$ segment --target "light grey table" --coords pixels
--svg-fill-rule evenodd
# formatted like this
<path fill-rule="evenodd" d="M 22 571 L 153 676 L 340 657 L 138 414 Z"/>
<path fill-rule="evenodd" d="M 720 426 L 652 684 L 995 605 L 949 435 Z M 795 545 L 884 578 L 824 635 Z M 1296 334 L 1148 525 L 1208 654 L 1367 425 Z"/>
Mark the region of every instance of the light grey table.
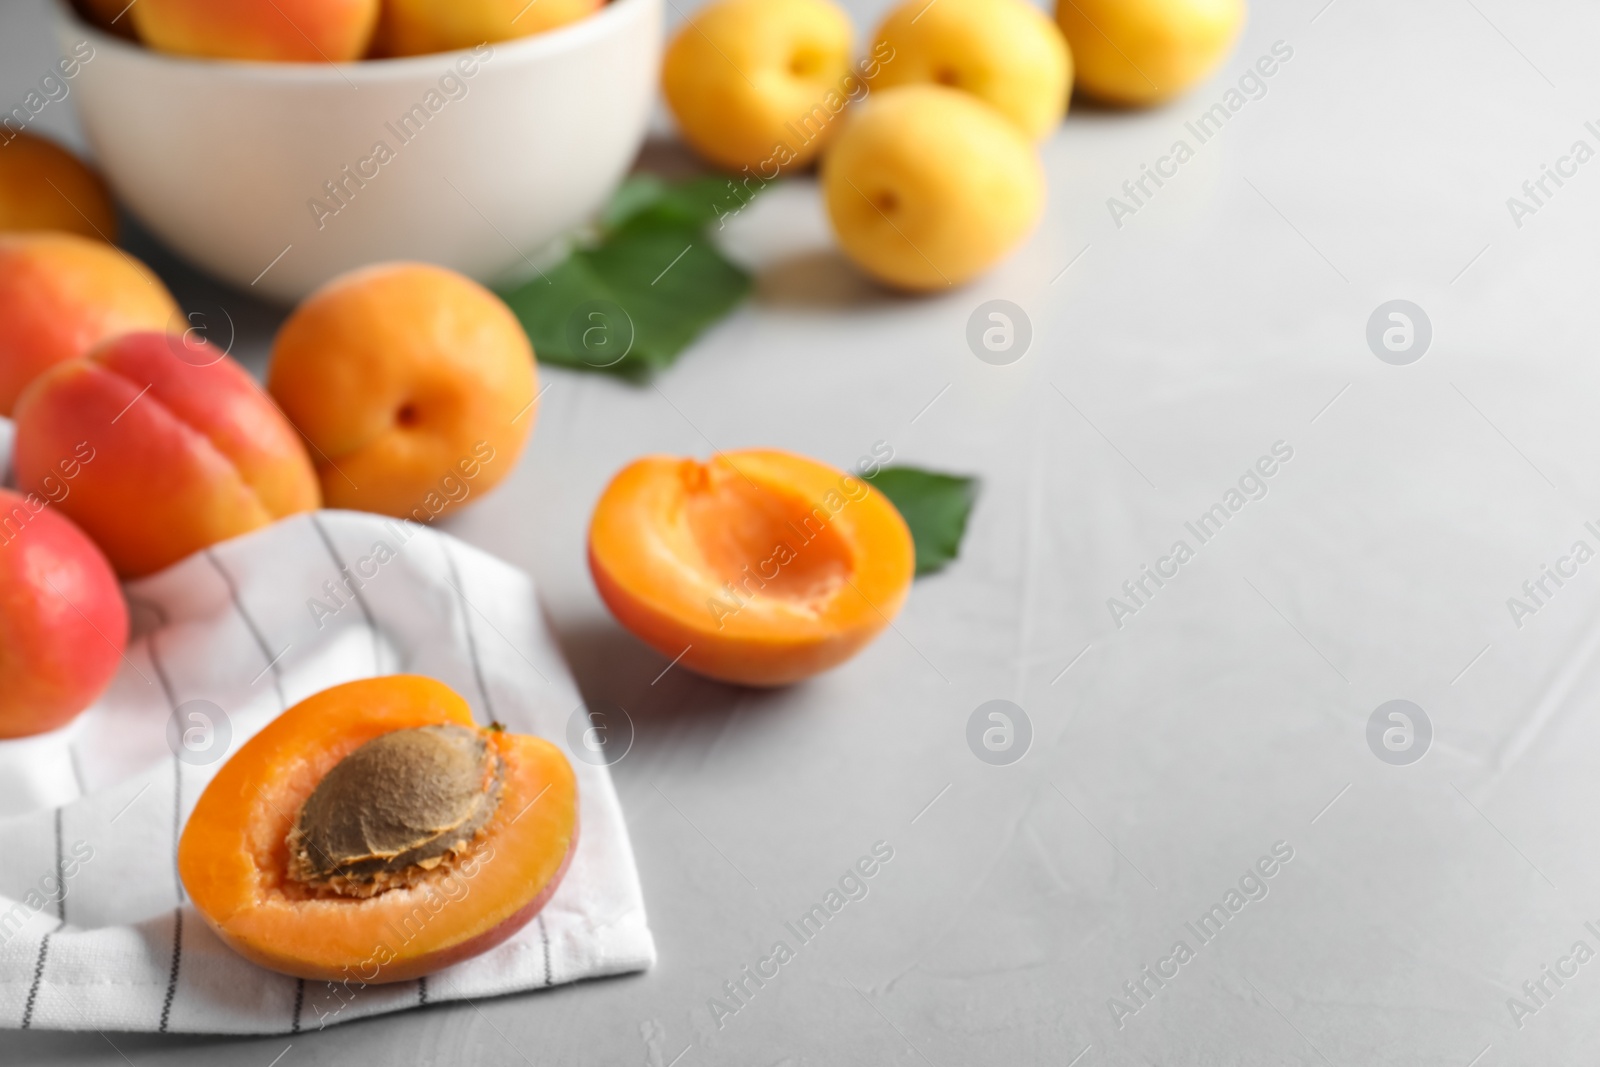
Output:
<path fill-rule="evenodd" d="M 4 1063 L 309 1065 L 350 1063 L 775 1064 L 1555 1064 L 1591 1057 L 1600 1020 L 1600 964 L 1572 957 L 1575 942 L 1600 950 L 1600 734 L 1594 722 L 1600 567 L 1569 556 L 1600 512 L 1595 299 L 1600 162 L 1568 158 L 1576 140 L 1598 149 L 1600 9 L 1572 2 L 1294 0 L 1256 4 L 1246 36 L 1218 77 L 1164 110 L 1128 115 L 1079 108 L 1045 148 L 1051 200 L 1040 232 L 1005 266 L 964 290 L 913 301 L 865 285 L 831 251 L 813 185 L 797 180 L 739 218 L 730 246 L 761 272 L 757 296 L 649 388 L 551 369 L 535 436 L 511 482 L 448 525 L 449 530 L 533 572 L 585 695 L 629 709 L 638 739 L 616 770 L 661 959 L 652 973 L 259 1040 L 0 1034 Z M 959 563 L 917 585 L 895 628 L 845 668 L 784 692 L 739 691 L 672 670 L 608 619 L 584 568 L 583 536 L 590 507 L 610 474 L 636 455 L 773 444 L 846 465 L 883 440 L 903 462 L 982 475 L 983 493 Z M 729 1019 L 707 1006 L 879 840 L 894 849 L 864 899 L 851 903 Z M 0 104 L 19 98 L 52 58 L 41 2 L 10 0 L 0 13 Z M 142 245 L 186 302 L 222 302 L 245 327 L 240 353 L 258 370 L 277 318 Z M 1032 322 L 1031 347 L 1010 366 L 980 362 L 964 339 L 970 315 L 991 298 L 1020 304 Z M 1020 763 L 987 765 L 967 745 L 969 716 L 991 698 L 1022 706 L 1034 736 Z M 1432 327 L 1426 355 L 1404 366 L 1379 359 L 1367 338 L 1369 318 L 1395 298 L 1418 304 Z M 1277 41 L 1293 53 L 1203 144 L 1190 127 Z M 1122 190 L 1182 138 L 1194 156 L 1135 202 Z M 1187 527 L 1220 502 L 1228 519 L 1202 538 Z M 70 105 L 51 108 L 44 126 L 71 137 Z M 1374 711 L 1394 698 L 1415 702 L 1406 724 Z M 853 3 L 863 34 L 884 4 Z"/>

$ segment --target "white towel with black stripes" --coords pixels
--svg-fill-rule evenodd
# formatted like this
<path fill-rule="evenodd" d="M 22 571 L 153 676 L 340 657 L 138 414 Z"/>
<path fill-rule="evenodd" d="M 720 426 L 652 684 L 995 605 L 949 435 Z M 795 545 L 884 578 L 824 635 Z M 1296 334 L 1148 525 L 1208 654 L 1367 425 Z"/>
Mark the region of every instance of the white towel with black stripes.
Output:
<path fill-rule="evenodd" d="M 373 675 L 407 672 L 436 676 L 469 699 L 477 720 L 544 737 L 570 751 L 567 727 L 581 700 L 523 572 L 433 529 L 356 513 L 327 511 L 292 518 L 220 545 L 126 587 L 135 626 L 122 669 L 101 701 L 61 731 L 0 746 L 0 1027 L 211 1033 L 296 1032 L 430 1002 L 493 996 L 648 968 L 655 955 L 625 823 L 606 765 L 574 757 L 580 792 L 581 843 L 564 880 L 538 918 L 497 948 L 421 980 L 359 989 L 294 979 L 256 967 L 226 948 L 189 905 L 175 872 L 175 836 L 223 758 L 286 707 L 331 685 Z"/>

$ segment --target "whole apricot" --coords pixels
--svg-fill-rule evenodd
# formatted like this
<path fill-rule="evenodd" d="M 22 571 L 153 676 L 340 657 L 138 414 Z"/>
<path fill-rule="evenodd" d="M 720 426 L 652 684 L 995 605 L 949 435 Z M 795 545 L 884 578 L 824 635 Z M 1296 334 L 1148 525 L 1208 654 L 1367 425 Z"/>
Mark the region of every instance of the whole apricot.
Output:
<path fill-rule="evenodd" d="M 395 57 L 425 54 L 469 48 L 482 43 L 504 41 L 541 33 L 586 18 L 600 8 L 600 0 L 465 0 L 383 0 L 374 46 L 376 54 Z"/>
<path fill-rule="evenodd" d="M 100 176 L 71 153 L 48 140 L 21 131 L 0 142 L 0 232 L 59 230 L 114 243 L 117 235 L 117 218 L 109 191 Z"/>
<path fill-rule="evenodd" d="M 769 181 L 782 170 L 801 168 L 819 152 L 833 133 L 850 96 L 848 78 L 852 28 L 847 14 L 830 0 L 714 0 L 691 16 L 668 46 L 663 62 L 662 88 L 684 138 L 693 149 L 714 164 L 735 171 L 747 168 Z"/>
<path fill-rule="evenodd" d="M 355 61 L 363 56 L 371 41 L 379 13 L 379 0 L 139 0 L 128 10 L 139 39 L 151 49 L 174 54 L 223 59 L 306 63 Z"/>
<path fill-rule="evenodd" d="M 1245 0 L 1057 0 L 1056 19 L 1070 46 L 1076 69 L 1076 86 L 1101 102 L 1122 106 L 1150 106 L 1170 100 L 1211 72 L 1222 60 L 1237 37 L 1245 18 Z"/>
<path fill-rule="evenodd" d="M 1032 231 L 1042 211 L 1045 179 L 1032 143 L 1002 114 L 970 94 L 938 85 L 910 85 L 873 93 L 845 127 L 822 163 L 821 178 L 828 215 L 845 254 L 867 273 L 888 284 L 910 290 L 927 290 L 963 283 L 992 266 Z"/>
<path fill-rule="evenodd" d="M 333 280 L 307 298 L 285 322 L 274 342 L 267 387 L 292 422 L 308 435 L 327 505 L 430 521 L 493 487 L 511 471 L 534 423 L 537 386 L 534 350 L 514 315 L 499 298 L 469 278 L 435 265 L 392 263 L 360 269 Z"/>
<path fill-rule="evenodd" d="M 11 415 L 18 396 L 28 383 L 55 364 L 81 356 L 102 341 L 130 331 L 165 329 L 181 320 L 181 311 L 161 281 L 141 263 L 106 243 L 66 233 L 42 232 L 0 236 L 0 415 Z"/>
<path fill-rule="evenodd" d="M 224 539 L 243 534 L 291 514 L 315 509 L 321 502 L 315 475 L 298 434 L 243 368 L 202 339 L 146 331 L 122 335 L 91 351 L 86 357 L 58 364 L 33 381 L 16 402 L 14 467 L 19 487 L 46 497 L 61 462 L 87 446 L 96 458 L 84 464 L 56 506 L 90 535 L 125 578 L 149 574 Z"/>
<path fill-rule="evenodd" d="M 894 56 L 868 81 L 872 89 L 931 82 L 972 93 L 1006 115 L 1031 139 L 1043 139 L 1060 124 L 1070 95 L 1072 63 L 1064 37 L 1051 19 L 1025 0 L 912 0 L 895 9 L 880 26 L 874 40 Z"/>
<path fill-rule="evenodd" d="M 707 463 L 667 456 L 647 456 L 622 469 L 606 488 L 594 510 L 589 533 L 589 565 L 600 596 L 620 623 L 659 653 L 702 675 L 737 684 L 768 687 L 792 683 L 837 665 L 854 655 L 886 627 L 902 606 L 914 575 L 914 544 L 904 520 L 892 504 L 864 480 L 802 456 L 775 450 L 747 450 L 720 454 Z"/>
<path fill-rule="evenodd" d="M 128 633 L 128 614 L 117 580 L 106 558 L 90 539 L 52 506 L 53 500 L 70 498 L 76 473 L 96 457 L 92 449 L 66 455 L 49 481 L 49 496 L 31 493 L 26 496 L 0 489 L 0 740 L 30 735 L 64 726 L 96 699 L 116 673 Z"/>

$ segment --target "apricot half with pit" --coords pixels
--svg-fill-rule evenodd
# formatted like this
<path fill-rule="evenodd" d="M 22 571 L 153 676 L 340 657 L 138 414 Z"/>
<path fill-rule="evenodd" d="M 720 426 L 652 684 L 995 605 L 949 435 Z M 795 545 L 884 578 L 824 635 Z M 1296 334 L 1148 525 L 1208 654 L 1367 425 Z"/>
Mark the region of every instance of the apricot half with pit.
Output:
<path fill-rule="evenodd" d="M 750 450 L 719 454 L 709 462 L 663 456 L 642 457 L 617 474 L 596 505 L 589 534 L 589 564 L 600 595 L 622 625 L 666 657 L 711 678 L 755 687 L 793 683 L 844 662 L 871 641 L 900 610 L 914 575 L 914 549 L 910 532 L 895 506 L 863 480 L 802 456 L 775 450 Z"/>
<path fill-rule="evenodd" d="M 439 681 L 417 676 L 388 676 L 337 685 L 293 706 L 240 748 L 202 794 L 179 842 L 179 873 L 195 907 L 228 945 L 261 966 L 302 978 L 377 984 L 417 978 L 495 947 L 531 920 L 552 896 L 570 863 L 579 833 L 576 777 L 561 750 L 542 739 L 475 725 L 465 700 Z"/>

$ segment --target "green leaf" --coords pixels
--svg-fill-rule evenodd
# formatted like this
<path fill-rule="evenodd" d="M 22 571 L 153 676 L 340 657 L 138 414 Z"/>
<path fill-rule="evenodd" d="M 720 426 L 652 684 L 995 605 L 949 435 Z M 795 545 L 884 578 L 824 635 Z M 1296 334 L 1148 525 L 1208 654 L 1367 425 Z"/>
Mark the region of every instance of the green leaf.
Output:
<path fill-rule="evenodd" d="M 602 220 L 602 235 L 596 244 L 574 250 L 564 262 L 540 276 L 501 294 L 525 328 L 541 362 L 609 373 L 636 380 L 668 366 L 701 332 L 730 312 L 750 293 L 751 276 L 721 254 L 707 235 L 711 223 L 744 205 L 723 177 L 708 177 L 670 184 L 647 174 L 629 179 L 615 195 Z"/>
<path fill-rule="evenodd" d="M 970 512 L 976 500 L 978 479 L 901 466 L 882 468 L 868 480 L 886 496 L 900 512 L 910 529 L 915 547 L 917 576 L 935 573 L 958 556 Z"/>
<path fill-rule="evenodd" d="M 736 186 L 725 176 L 708 176 L 669 184 L 654 175 L 640 174 L 628 178 L 614 196 L 602 218 L 602 227 L 608 231 L 614 231 L 629 223 L 644 221 L 702 228 L 740 209 L 754 197 L 755 193 Z"/>

